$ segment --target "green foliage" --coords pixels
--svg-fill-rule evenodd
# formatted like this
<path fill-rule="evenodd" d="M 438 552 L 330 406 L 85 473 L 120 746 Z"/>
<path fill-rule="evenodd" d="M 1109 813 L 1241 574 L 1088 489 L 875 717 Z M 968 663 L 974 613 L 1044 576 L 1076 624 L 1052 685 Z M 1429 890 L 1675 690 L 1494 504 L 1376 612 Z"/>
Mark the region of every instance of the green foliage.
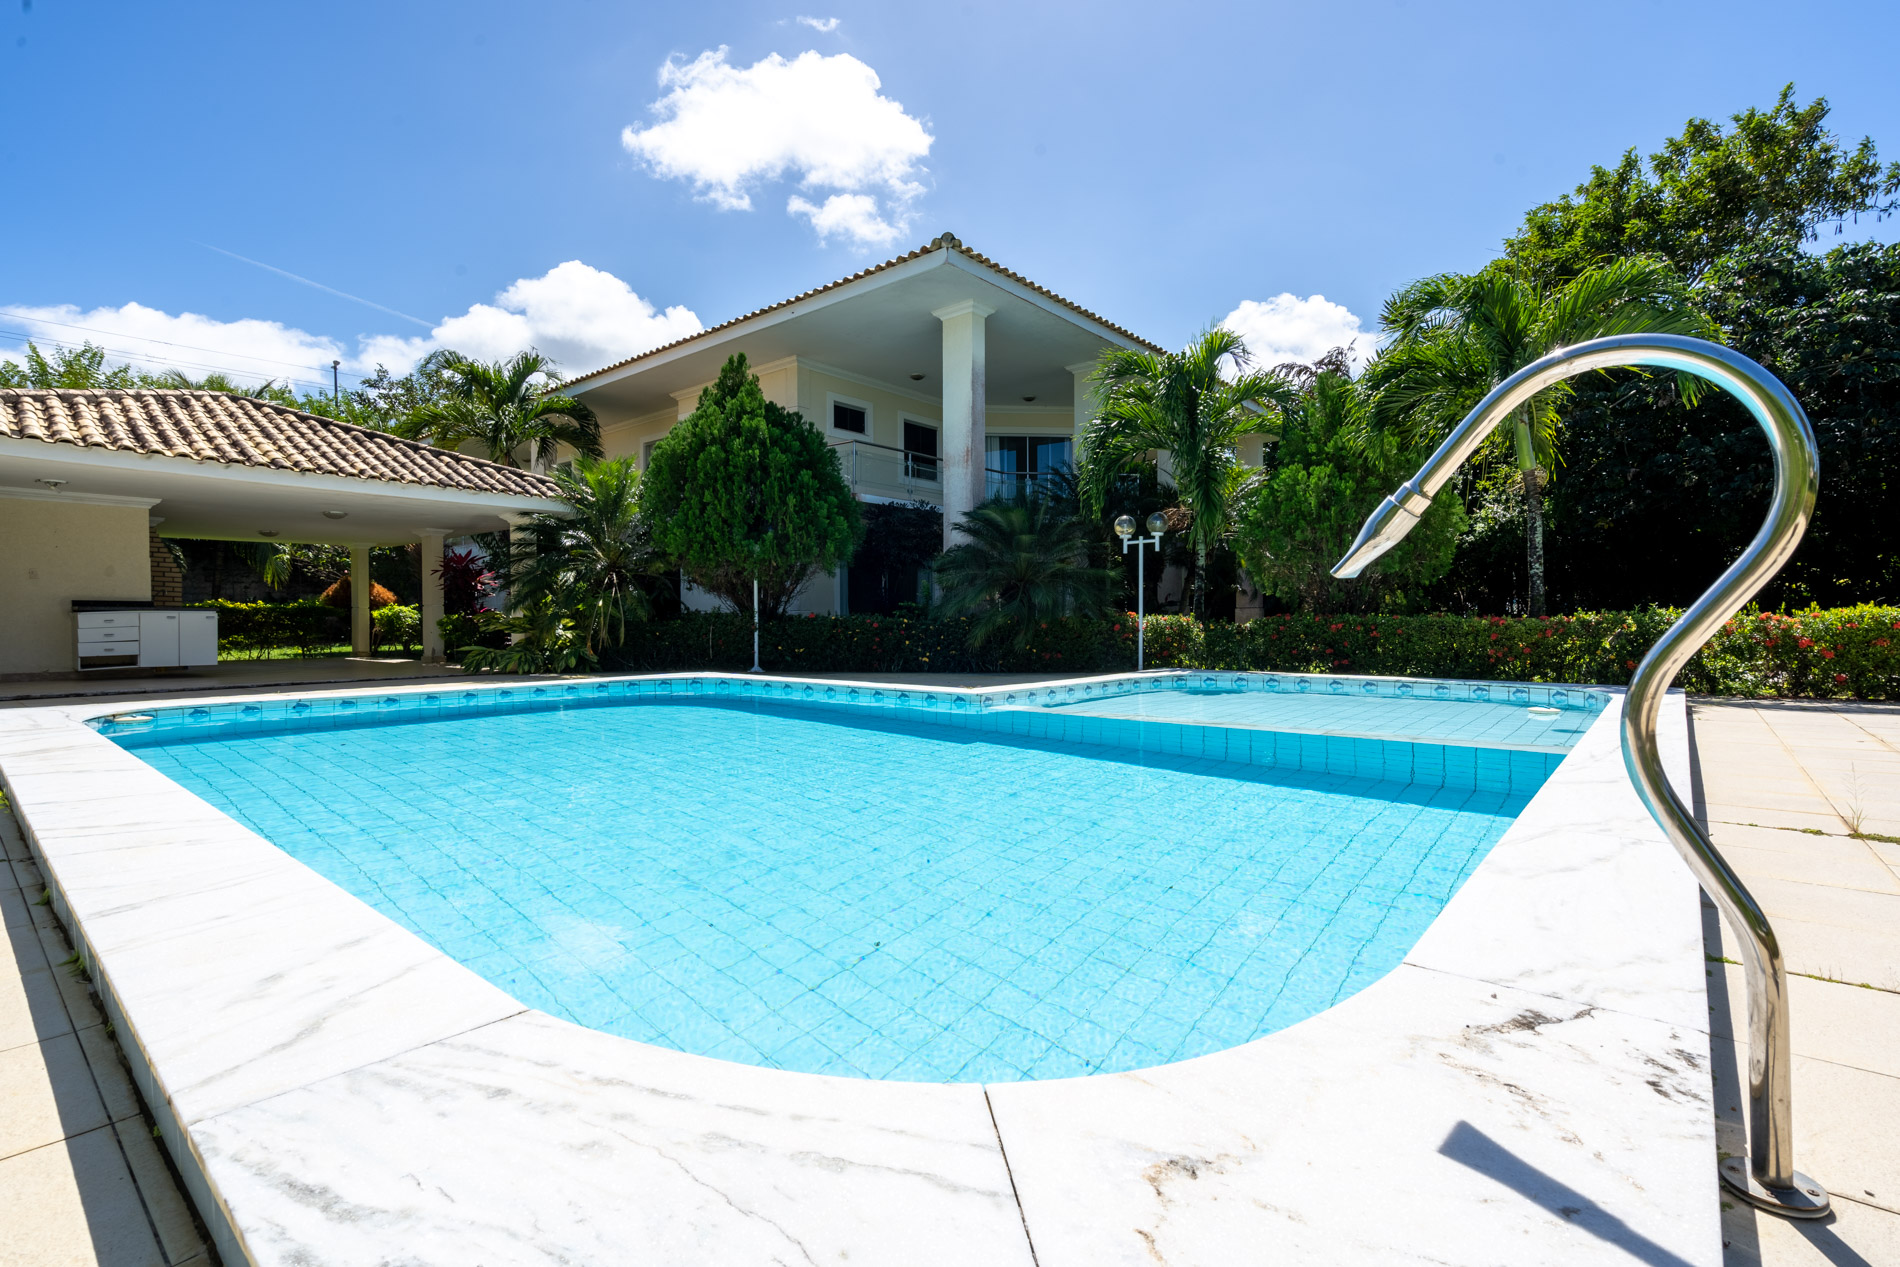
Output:
<path fill-rule="evenodd" d="M 1698 117 L 1648 159 L 1648 172 L 1632 148 L 1612 170 L 1598 166 L 1576 192 L 1531 210 L 1519 232 L 1506 243 L 1507 253 L 1531 276 L 1547 286 L 1577 276 L 1604 259 L 1645 254 L 1669 262 L 1684 276 L 1696 280 L 1720 258 L 1738 250 L 1766 245 L 1788 249 L 1817 237 L 1820 226 L 1868 213 L 1879 219 L 1892 212 L 1900 185 L 1900 162 L 1881 167 L 1871 137 L 1846 151 L 1824 124 L 1830 109 L 1824 97 L 1798 109 L 1789 83 L 1769 112 L 1750 108 L 1732 117 L 1732 131 Z"/>
<path fill-rule="evenodd" d="M 1249 370 L 1250 357 L 1241 338 L 1229 330 L 1216 327 L 1178 354 L 1113 348 L 1102 355 L 1092 378 L 1101 396 L 1098 415 L 1085 429 L 1081 440 L 1080 491 L 1089 514 L 1100 516 L 1114 480 L 1138 467 L 1155 450 L 1170 455 L 1171 477 L 1192 517 L 1186 533 L 1195 550 L 1194 608 L 1205 613 L 1207 558 L 1227 532 L 1242 471 L 1236 447 L 1242 437 L 1271 429 L 1273 416 L 1269 408 L 1291 399 L 1294 389 L 1280 376 Z"/>
<path fill-rule="evenodd" d="M 770 672 L 1086 672 L 1133 670 L 1135 623 L 1132 616 L 1091 619 L 1060 617 L 1035 626 L 1025 641 L 1000 636 L 972 645 L 976 618 L 928 619 L 903 615 L 792 616 L 762 622 L 760 641 L 761 664 Z M 749 613 L 688 613 L 676 620 L 649 622 L 633 630 L 626 644 L 603 657 L 604 668 L 625 671 L 743 670 L 751 665 L 753 624 Z"/>
<path fill-rule="evenodd" d="M 965 540 L 940 555 L 933 568 L 941 593 L 937 609 L 947 617 L 976 616 L 970 635 L 977 646 L 1008 628 L 1018 649 L 1028 646 L 1034 630 L 1064 616 L 1096 617 L 1108 610 L 1111 587 L 1118 578 L 1114 572 L 1088 566 L 1088 533 L 1081 521 L 1049 498 L 1035 497 L 1017 500 L 992 499 L 973 508 L 957 525 Z"/>
<path fill-rule="evenodd" d="M 427 368 L 438 381 L 438 388 L 389 428 L 397 434 L 451 450 L 474 442 L 491 461 L 518 467 L 517 453 L 526 450 L 531 466 L 551 467 L 562 444 L 583 456 L 600 456 L 599 425 L 590 407 L 555 390 L 559 380 L 550 361 L 536 352 L 523 352 L 503 361 L 483 363 L 449 352 L 432 357 Z"/>
<path fill-rule="evenodd" d="M 10 360 L 0 361 L 0 388 L 95 390 L 128 389 L 143 385 L 132 369 L 127 365 L 106 366 L 105 351 L 88 341 L 79 349 L 55 349 L 49 357 L 35 343 L 28 341 L 24 365 Z"/>
<path fill-rule="evenodd" d="M 349 614 L 310 598 L 293 602 L 239 602 L 216 600 L 195 605 L 219 613 L 219 649 L 221 657 L 261 658 L 291 652 L 306 656 L 350 640 Z"/>
<path fill-rule="evenodd" d="M 1379 559 L 1359 579 L 1337 580 L 1330 569 L 1347 552 L 1366 516 L 1416 469 L 1425 451 L 1402 440 L 1394 431 L 1367 434 L 1364 416 L 1371 403 L 1368 393 L 1344 374 L 1341 359 L 1316 374 L 1297 406 L 1284 410 L 1280 438 L 1267 455 L 1268 466 L 1248 484 L 1236 522 L 1235 547 L 1258 588 L 1306 611 L 1358 612 L 1403 609 L 1446 572 L 1467 519 L 1455 490 L 1443 492 L 1404 541 Z"/>
<path fill-rule="evenodd" d="M 1811 418 L 1821 454 L 1822 486 L 1808 537 L 1762 598 L 1772 605 L 1839 604 L 1900 599 L 1900 245 L 1854 244 L 1819 255 L 1767 245 L 1731 255 L 1709 271 L 1697 295 L 1733 347 L 1759 361 L 1787 384 Z M 1740 404 L 1717 392 L 1689 412 L 1652 380 L 1623 372 L 1579 381 L 1567 424 L 1572 462 L 1552 493 L 1552 591 L 1564 605 L 1624 606 L 1646 601 L 1686 603 L 1735 559 L 1762 521 L 1773 476 L 1771 456 L 1758 425 Z"/>
<path fill-rule="evenodd" d="M 661 568 L 638 507 L 639 471 L 632 457 L 596 460 L 584 456 L 553 474 L 569 510 L 568 514 L 534 514 L 512 534 L 510 556 L 505 565 L 513 603 L 531 608 L 547 605 L 563 614 L 590 656 L 624 639 L 627 621 L 645 619 L 651 611 L 641 583 Z"/>
<path fill-rule="evenodd" d="M 398 647 L 406 650 L 412 648 L 420 650 L 421 640 L 421 617 L 417 607 L 398 604 L 390 604 L 371 612 L 373 641 L 377 647 Z"/>
<path fill-rule="evenodd" d="M 579 672 L 596 666 L 597 660 L 571 616 L 545 599 L 508 616 L 488 612 L 477 618 L 484 639 L 475 644 L 458 648 L 464 669 L 470 673 L 486 671 L 515 674 L 551 674 Z"/>
<path fill-rule="evenodd" d="M 642 506 L 652 522 L 654 542 L 663 553 L 679 562 L 694 582 L 744 612 L 751 611 L 753 580 L 758 579 L 761 608 L 766 615 L 782 614 L 799 588 L 817 571 L 831 572 L 849 560 L 860 533 L 859 507 L 845 482 L 837 455 L 799 414 L 766 400 L 742 353 L 728 360 L 715 383 L 704 392 L 695 410 L 654 447 L 644 482 Z"/>
<path fill-rule="evenodd" d="M 1682 282 L 1666 264 L 1632 257 L 1594 266 L 1559 286 L 1547 288 L 1532 283 L 1504 261 L 1471 275 L 1442 274 L 1413 283 L 1388 300 L 1381 321 L 1393 340 L 1368 368 L 1366 382 L 1377 394 L 1371 418 L 1375 430 L 1394 430 L 1411 441 L 1435 443 L 1504 379 L 1556 349 L 1598 337 L 1631 333 L 1664 333 L 1713 337 L 1719 332 L 1689 302 Z M 1528 609 L 1535 616 L 1545 611 L 1542 488 L 1560 459 L 1560 422 L 1575 389 L 1566 379 L 1525 401 L 1487 445 L 1494 462 L 1510 452 L 1517 468 L 1524 502 Z M 1693 398 L 1695 381 L 1684 375 L 1679 384 L 1685 399 Z"/>
<path fill-rule="evenodd" d="M 1681 612 L 1664 607 L 1623 612 L 1589 612 L 1551 618 L 1302 614 L 1260 618 L 1241 625 L 1200 622 L 1187 615 L 1150 616 L 1144 629 L 1150 667 L 1246 671 L 1339 673 L 1626 685 L 1639 660 Z M 971 619 L 927 620 L 888 616 L 804 617 L 767 621 L 761 632 L 761 664 L 774 673 L 905 672 L 1114 672 L 1134 666 L 1134 618 L 1124 615 L 1103 619 L 1062 618 L 1037 627 L 1024 647 L 1004 638 L 971 645 Z M 1861 607 L 1782 614 L 1747 613 L 1730 622 L 1687 665 L 1675 684 L 1694 693 L 1747 696 L 1900 699 L 1900 607 Z M 694 613 L 679 620 L 646 623 L 604 661 L 607 668 L 626 671 L 742 670 L 751 664 L 751 621 L 742 615 Z"/>

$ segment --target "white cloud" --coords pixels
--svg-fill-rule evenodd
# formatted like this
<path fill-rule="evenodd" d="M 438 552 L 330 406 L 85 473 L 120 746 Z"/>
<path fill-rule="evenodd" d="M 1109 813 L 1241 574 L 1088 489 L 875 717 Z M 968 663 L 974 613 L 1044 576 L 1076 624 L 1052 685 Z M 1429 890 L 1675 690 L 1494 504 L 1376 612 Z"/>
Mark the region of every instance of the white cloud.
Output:
<path fill-rule="evenodd" d="M 196 379 L 218 371 L 247 386 L 269 380 L 303 386 L 329 385 L 332 359 L 350 359 L 337 341 L 272 321 L 248 318 L 228 322 L 195 313 L 172 314 L 134 302 L 84 311 L 75 305 L 0 308 L 0 322 L 19 330 L 46 351 L 90 342 L 106 350 L 108 364 L 128 363 L 153 373 L 175 368 Z M 17 351 L 0 351 L 0 357 L 18 360 L 24 353 L 24 339 Z"/>
<path fill-rule="evenodd" d="M 702 330 L 698 315 L 682 305 L 659 309 L 613 274 L 570 260 L 537 277 L 518 280 L 500 292 L 492 303 L 478 303 L 436 325 L 427 336 L 359 335 L 354 355 L 337 340 L 266 320 L 244 319 L 226 322 L 189 312 L 175 315 L 136 303 L 84 311 L 73 305 L 28 308 L 0 306 L 0 327 L 19 330 L 46 350 L 90 341 L 106 350 L 108 364 L 128 363 L 145 370 L 180 369 L 196 380 L 215 370 L 246 386 L 269 380 L 299 388 L 330 387 L 332 359 L 361 374 L 380 364 L 402 374 L 429 352 L 445 346 L 481 360 L 501 359 L 532 347 L 553 359 L 567 376 L 592 370 Z M 17 350 L 0 347 L 0 359 L 22 359 L 25 340 Z"/>
<path fill-rule="evenodd" d="M 532 347 L 553 359 L 566 375 L 587 372 L 702 330 L 698 315 L 682 305 L 660 310 L 618 277 L 575 260 L 562 263 L 540 277 L 520 279 L 498 293 L 493 304 L 477 303 L 462 314 L 445 319 L 425 337 L 365 336 L 356 363 L 367 370 L 379 362 L 401 372 L 431 351 L 444 346 L 480 360 L 500 359 Z"/>
<path fill-rule="evenodd" d="M 788 200 L 788 213 L 808 218 L 823 243 L 835 234 L 844 234 L 859 244 L 889 247 L 900 237 L 903 228 L 882 218 L 876 200 L 865 194 L 834 194 L 821 207 L 795 194 Z"/>
<path fill-rule="evenodd" d="M 796 18 L 796 22 L 824 34 L 829 34 L 835 31 L 840 24 L 840 19 L 836 17 L 820 18 L 802 15 Z"/>
<path fill-rule="evenodd" d="M 623 146 L 661 177 L 689 181 L 699 196 L 726 210 L 750 210 L 752 191 L 761 184 L 793 177 L 806 192 L 830 194 L 822 208 L 799 196 L 787 204 L 790 213 L 807 216 L 821 235 L 844 233 L 860 246 L 885 246 L 909 229 L 912 205 L 923 192 L 921 163 L 934 141 L 924 124 L 879 91 L 882 82 L 869 66 L 846 53 L 826 57 L 810 50 L 789 61 L 775 53 L 746 68 L 730 65 L 724 46 L 688 62 L 668 61 L 658 76 L 665 94 L 651 107 L 660 121 L 644 129 L 629 125 L 622 133 Z"/>
<path fill-rule="evenodd" d="M 1345 307 L 1316 294 L 1303 299 L 1288 292 L 1264 301 L 1244 300 L 1219 323 L 1242 336 L 1258 368 L 1269 368 L 1287 362 L 1310 363 L 1335 347 L 1351 345 L 1353 365 L 1361 367 L 1373 352 L 1377 338 L 1362 328 L 1361 319 Z"/>

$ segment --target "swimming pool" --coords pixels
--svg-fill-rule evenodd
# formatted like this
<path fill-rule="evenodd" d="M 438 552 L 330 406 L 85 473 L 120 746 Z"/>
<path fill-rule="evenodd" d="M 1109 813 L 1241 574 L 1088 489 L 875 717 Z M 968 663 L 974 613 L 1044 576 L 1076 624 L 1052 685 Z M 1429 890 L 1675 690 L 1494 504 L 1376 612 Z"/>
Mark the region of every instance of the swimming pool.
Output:
<path fill-rule="evenodd" d="M 950 697 L 874 710 L 779 699 L 722 697 L 710 681 L 704 693 L 591 699 L 576 688 L 521 690 L 511 712 L 494 691 L 296 704 L 275 715 L 258 705 L 101 726 L 153 765 L 529 1005 L 609 1033 L 716 1057 L 810 1072 L 915 1080 L 1012 1081 L 1143 1067 L 1240 1044 L 1321 1011 L 1394 967 L 1556 764 L 1551 755 L 998 710 L 958 719 Z"/>

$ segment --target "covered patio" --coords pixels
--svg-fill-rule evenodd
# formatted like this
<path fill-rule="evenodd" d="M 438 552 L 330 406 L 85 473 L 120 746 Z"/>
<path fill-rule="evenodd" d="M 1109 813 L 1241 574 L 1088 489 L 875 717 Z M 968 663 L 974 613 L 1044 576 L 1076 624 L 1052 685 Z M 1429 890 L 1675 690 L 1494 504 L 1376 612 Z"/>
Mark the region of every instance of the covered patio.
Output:
<path fill-rule="evenodd" d="M 180 596 L 164 584 L 172 565 L 160 537 L 345 546 L 351 553 L 353 680 L 384 675 L 371 668 L 369 551 L 378 546 L 420 544 L 422 662 L 442 663 L 440 561 L 448 539 L 505 528 L 529 513 L 562 511 L 553 481 L 541 475 L 247 397 L 204 391 L 0 390 L 0 569 L 0 684 L 64 678 L 103 681 L 77 665 L 74 603 L 117 603 L 132 608 L 176 606 Z"/>

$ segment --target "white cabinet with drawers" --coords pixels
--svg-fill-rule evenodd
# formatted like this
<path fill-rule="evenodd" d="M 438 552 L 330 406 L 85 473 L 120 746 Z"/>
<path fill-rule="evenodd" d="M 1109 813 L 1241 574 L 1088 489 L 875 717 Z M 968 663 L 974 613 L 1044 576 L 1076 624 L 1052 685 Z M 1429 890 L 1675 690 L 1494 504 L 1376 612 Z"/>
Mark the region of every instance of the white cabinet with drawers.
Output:
<path fill-rule="evenodd" d="M 217 661 L 217 612 L 149 609 L 88 610 L 75 613 L 78 669 L 213 666 Z"/>

